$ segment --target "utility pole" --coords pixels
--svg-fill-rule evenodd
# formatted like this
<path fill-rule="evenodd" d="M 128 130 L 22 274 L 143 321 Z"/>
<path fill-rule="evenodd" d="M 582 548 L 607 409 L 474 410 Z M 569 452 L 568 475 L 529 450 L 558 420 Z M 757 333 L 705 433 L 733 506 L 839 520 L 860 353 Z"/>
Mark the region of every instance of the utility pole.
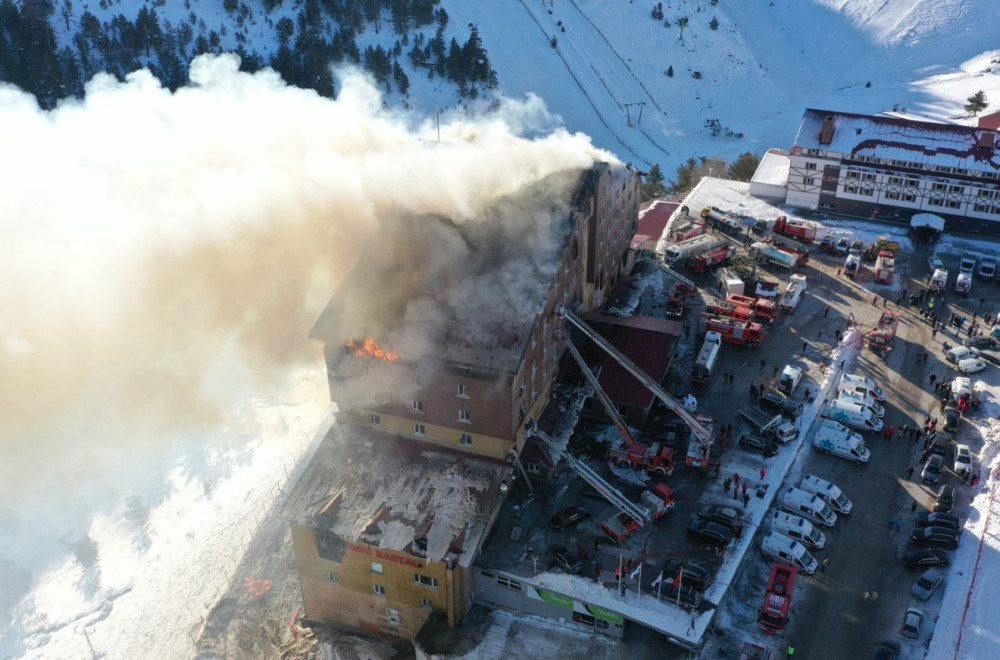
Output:
<path fill-rule="evenodd" d="M 436 110 L 436 115 L 437 137 L 437 141 L 440 142 L 440 116 L 441 110 Z"/>

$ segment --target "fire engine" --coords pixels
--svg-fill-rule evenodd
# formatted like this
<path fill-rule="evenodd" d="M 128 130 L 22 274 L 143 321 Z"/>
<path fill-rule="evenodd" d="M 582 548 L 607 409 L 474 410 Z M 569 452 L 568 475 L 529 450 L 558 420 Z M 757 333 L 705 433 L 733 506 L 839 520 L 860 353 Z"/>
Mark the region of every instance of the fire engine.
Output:
<path fill-rule="evenodd" d="M 884 352 L 889 350 L 889 345 L 895 336 L 898 326 L 900 316 L 896 313 L 888 310 L 884 310 L 877 325 L 869 332 L 868 341 L 868 348 L 876 352 Z"/>
<path fill-rule="evenodd" d="M 782 251 L 795 256 L 796 260 L 797 266 L 803 266 L 808 263 L 810 256 L 810 251 L 808 247 L 794 240 L 775 234 L 768 238 L 765 242 Z"/>
<path fill-rule="evenodd" d="M 763 341 L 763 329 L 760 323 L 748 321 L 737 321 L 736 319 L 703 315 L 704 330 L 718 332 L 724 342 L 731 343 L 749 348 L 758 348 Z"/>
<path fill-rule="evenodd" d="M 758 612 L 758 622 L 766 634 L 773 635 L 784 629 L 788 621 L 789 611 L 798 569 L 792 566 L 775 563 L 772 566 L 763 603 Z"/>
<path fill-rule="evenodd" d="M 760 321 L 765 320 L 772 323 L 777 317 L 777 309 L 774 301 L 763 298 L 757 298 L 736 294 L 732 294 L 726 299 L 742 306 L 751 308 L 754 312 L 755 320 Z"/>
<path fill-rule="evenodd" d="M 889 251 L 881 251 L 878 255 L 875 266 L 875 281 L 880 283 L 891 284 L 894 272 L 894 254 Z"/>
<path fill-rule="evenodd" d="M 703 272 L 707 269 L 727 262 L 736 252 L 736 247 L 731 243 L 726 243 L 712 248 L 690 258 L 688 264 L 694 271 L 699 273 Z"/>
<path fill-rule="evenodd" d="M 674 450 L 659 443 L 648 444 L 634 441 L 630 446 L 624 444 L 611 448 L 608 454 L 608 460 L 621 467 L 644 468 L 649 472 L 664 476 L 670 476 L 674 470 Z"/>
<path fill-rule="evenodd" d="M 815 223 L 806 220 L 790 219 L 785 216 L 780 216 L 774 221 L 773 231 L 792 237 L 805 243 L 811 243 L 815 239 L 817 227 Z"/>
<path fill-rule="evenodd" d="M 711 298 L 707 300 L 706 311 L 709 315 L 731 318 L 741 321 L 752 321 L 755 315 L 754 311 L 751 307 L 738 304 L 730 300 L 722 300 L 715 298 Z"/>

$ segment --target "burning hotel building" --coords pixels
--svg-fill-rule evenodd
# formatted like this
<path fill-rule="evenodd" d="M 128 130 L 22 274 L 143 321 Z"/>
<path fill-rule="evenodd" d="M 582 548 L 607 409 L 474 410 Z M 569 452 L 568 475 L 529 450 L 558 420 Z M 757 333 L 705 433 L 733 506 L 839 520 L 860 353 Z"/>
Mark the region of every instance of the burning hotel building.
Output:
<path fill-rule="evenodd" d="M 332 400 L 338 404 L 337 420 L 291 493 L 282 514 L 290 521 L 306 619 L 398 639 L 411 639 L 434 613 L 450 626 L 459 625 L 473 601 L 473 564 L 492 526 L 514 472 L 513 461 L 524 449 L 526 420 L 538 417 L 549 398 L 562 353 L 560 307 L 586 312 L 599 307 L 629 265 L 629 244 L 638 224 L 639 174 L 629 167 L 599 163 L 586 170 L 556 173 L 528 186 L 515 197 L 499 199 L 473 219 L 401 215 L 388 221 L 384 234 L 375 237 L 316 322 L 310 336 L 323 342 Z"/>

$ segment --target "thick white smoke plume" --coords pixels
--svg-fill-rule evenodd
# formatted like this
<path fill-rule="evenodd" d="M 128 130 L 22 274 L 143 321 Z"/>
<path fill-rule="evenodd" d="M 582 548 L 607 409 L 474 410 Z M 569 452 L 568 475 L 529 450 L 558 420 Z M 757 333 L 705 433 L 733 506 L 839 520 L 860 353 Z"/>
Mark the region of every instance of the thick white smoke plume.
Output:
<path fill-rule="evenodd" d="M 187 430 L 225 426 L 227 405 L 280 378 L 290 366 L 320 360 L 321 347 L 306 336 L 319 313 L 372 235 L 391 245 L 394 233 L 382 220 L 440 215 L 457 224 L 473 222 L 500 198 L 511 198 L 540 180 L 614 158 L 593 148 L 587 137 L 550 129 L 531 139 L 521 135 L 554 123 L 537 100 L 507 104 L 482 116 L 442 115 L 439 143 L 434 118 L 408 119 L 384 110 L 378 91 L 358 74 L 344 74 L 336 102 L 284 84 L 274 73 L 240 74 L 235 56 L 200 57 L 191 65 L 191 85 L 171 94 L 146 72 L 137 72 L 124 83 L 100 76 L 88 84 L 86 97 L 45 113 L 21 90 L 0 87 L 0 224 L 0 444 L 0 566 L 43 559 L 51 549 L 32 545 L 57 538 L 63 520 L 85 518 L 94 499 L 104 497 L 117 506 L 176 450 L 173 443 Z"/>

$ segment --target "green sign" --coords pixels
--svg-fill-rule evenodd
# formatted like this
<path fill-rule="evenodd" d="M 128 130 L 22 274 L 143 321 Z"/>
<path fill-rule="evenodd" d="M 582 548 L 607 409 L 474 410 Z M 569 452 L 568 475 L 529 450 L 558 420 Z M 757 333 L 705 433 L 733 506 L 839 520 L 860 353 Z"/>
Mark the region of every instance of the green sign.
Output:
<path fill-rule="evenodd" d="M 623 623 L 623 616 L 619 614 L 595 605 L 589 604 L 586 607 L 588 611 L 596 617 L 600 618 L 619 625 Z"/>
<path fill-rule="evenodd" d="M 545 590 L 537 589 L 537 591 L 541 599 L 549 603 L 566 609 L 573 610 L 574 608 L 574 600 L 571 598 Z"/>

